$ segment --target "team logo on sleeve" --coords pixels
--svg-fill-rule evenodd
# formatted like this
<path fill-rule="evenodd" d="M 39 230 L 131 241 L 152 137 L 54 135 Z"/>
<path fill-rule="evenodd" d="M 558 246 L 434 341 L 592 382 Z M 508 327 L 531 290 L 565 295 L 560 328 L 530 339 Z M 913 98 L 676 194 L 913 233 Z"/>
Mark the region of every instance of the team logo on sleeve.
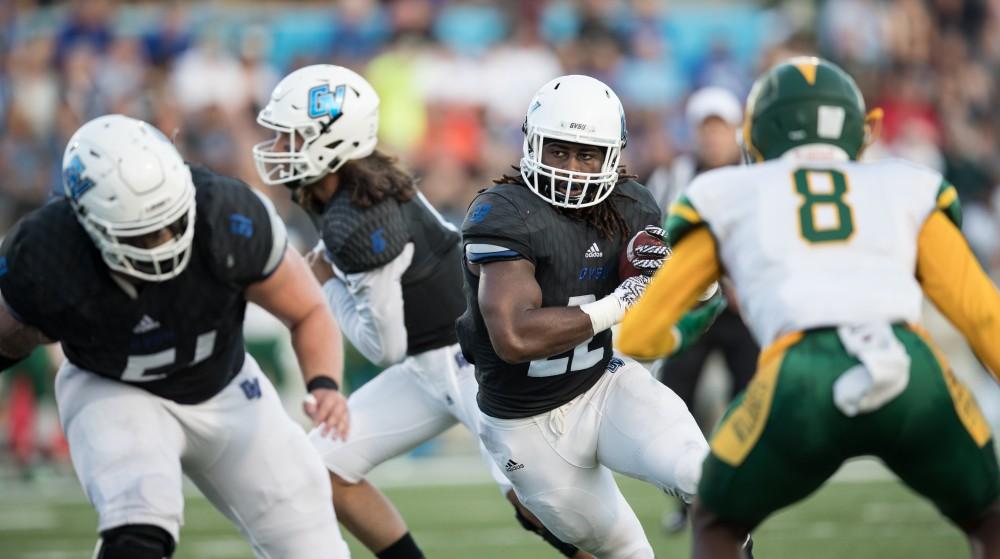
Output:
<path fill-rule="evenodd" d="M 248 238 L 252 238 L 254 234 L 254 228 L 252 220 L 246 216 L 238 213 L 230 214 L 229 221 L 229 229 L 231 233 Z"/>
<path fill-rule="evenodd" d="M 325 84 L 311 88 L 308 92 L 309 117 L 316 119 L 326 116 L 330 117 L 332 122 L 341 116 L 346 93 L 346 85 L 339 85 L 331 92 L 329 86 Z"/>
<path fill-rule="evenodd" d="M 94 181 L 88 177 L 84 177 L 83 173 L 86 169 L 79 156 L 74 156 L 66 167 L 63 172 L 64 183 L 70 197 L 75 202 L 79 201 L 80 197 L 95 185 Z"/>
<path fill-rule="evenodd" d="M 492 204 L 482 204 L 473 209 L 473 210 L 469 217 L 469 221 L 473 223 L 481 223 L 485 218 L 492 208 Z"/>

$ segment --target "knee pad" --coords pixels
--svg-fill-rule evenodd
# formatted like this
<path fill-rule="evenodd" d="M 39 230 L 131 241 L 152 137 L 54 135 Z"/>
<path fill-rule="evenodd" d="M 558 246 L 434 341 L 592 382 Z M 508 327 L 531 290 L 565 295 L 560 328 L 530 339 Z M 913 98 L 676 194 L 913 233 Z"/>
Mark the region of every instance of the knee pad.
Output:
<path fill-rule="evenodd" d="M 571 544 L 564 542 L 558 538 L 542 525 L 535 525 L 531 519 L 524 515 L 522 511 L 519 507 L 515 506 L 515 514 L 518 521 L 523 528 L 540 536 L 564 556 L 570 558 L 576 555 L 579 548 Z"/>
<path fill-rule="evenodd" d="M 525 506 L 530 510 L 545 524 L 546 528 L 560 540 L 588 549 L 599 547 L 599 543 L 607 537 L 616 520 L 616 511 L 598 500 L 596 496 L 573 488 L 561 488 L 530 497 L 524 501 Z"/>
<path fill-rule="evenodd" d="M 623 498 L 619 503 L 612 502 L 604 503 L 597 495 L 575 488 L 567 487 L 553 490 L 527 498 L 524 503 L 532 513 L 545 523 L 546 528 L 562 542 L 568 542 L 595 555 L 612 559 L 653 559 L 653 551 L 637 519 L 632 522 L 622 522 L 621 514 L 628 512 L 634 518 Z"/>
<path fill-rule="evenodd" d="M 93 559 L 169 559 L 173 554 L 175 547 L 175 543 L 171 535 L 165 530 L 157 526 L 146 524 L 122 525 L 102 533 Z"/>

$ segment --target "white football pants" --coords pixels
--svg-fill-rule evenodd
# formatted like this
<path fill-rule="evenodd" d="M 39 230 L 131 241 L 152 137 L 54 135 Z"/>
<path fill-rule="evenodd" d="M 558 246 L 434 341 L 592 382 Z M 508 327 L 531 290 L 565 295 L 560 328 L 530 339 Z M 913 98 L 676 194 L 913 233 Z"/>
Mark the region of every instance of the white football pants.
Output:
<path fill-rule="evenodd" d="M 690 500 L 696 492 L 702 464 L 709 447 L 701 431 L 682 400 L 654 378 L 644 367 L 630 359 L 614 358 L 602 378 L 586 392 L 560 407 L 533 417 L 517 419 L 497 419 L 481 413 L 481 437 L 494 462 L 504 470 L 521 502 L 557 537 L 601 558 L 652 558 L 654 554 L 637 517 L 626 502 L 613 477 L 612 470 L 650 483 L 667 492 Z"/>
<path fill-rule="evenodd" d="M 458 343 L 416 355 L 386 369 L 351 395 L 348 400 L 351 422 L 349 435 L 346 441 L 324 436 L 316 428 L 310 432 L 309 439 L 319 452 L 328 468 L 349 483 L 358 483 L 376 466 L 411 449 L 432 438 L 459 422 L 479 437 L 479 413 L 476 398 L 478 388 L 473 367 L 462 358 Z M 500 487 L 501 494 L 510 490 L 510 484 L 479 444 L 480 451 L 492 477 Z"/>
<path fill-rule="evenodd" d="M 89 499 L 99 514 L 98 532 L 128 524 L 151 524 L 165 529 L 177 542 L 183 519 L 182 471 L 193 481 L 217 509 L 237 525 L 260 559 L 348 559 L 348 547 L 342 538 L 332 506 L 330 482 L 321 461 L 307 439 L 305 431 L 286 414 L 273 387 L 249 354 L 242 370 L 222 391 L 203 403 L 184 405 L 159 397 L 140 388 L 95 375 L 65 361 L 56 378 L 56 399 L 76 473 Z"/>

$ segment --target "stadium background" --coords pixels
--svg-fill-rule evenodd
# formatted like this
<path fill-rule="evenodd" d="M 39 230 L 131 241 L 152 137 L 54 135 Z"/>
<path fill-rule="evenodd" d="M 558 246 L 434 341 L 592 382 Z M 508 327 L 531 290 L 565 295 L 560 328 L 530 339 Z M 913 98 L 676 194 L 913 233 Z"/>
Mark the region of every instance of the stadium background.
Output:
<path fill-rule="evenodd" d="M 249 147 L 266 136 L 253 119 L 278 78 L 300 65 L 329 61 L 359 70 L 382 96 L 381 148 L 399 157 L 420 179 L 421 190 L 448 219 L 459 222 L 471 197 L 520 158 L 521 122 L 531 94 L 546 80 L 564 73 L 587 73 L 612 85 L 625 104 L 630 138 L 623 158 L 641 181 L 669 167 L 677 155 L 692 150 L 692 132 L 684 117 L 684 102 L 696 88 L 716 84 L 744 97 L 755 74 L 791 54 L 817 53 L 840 63 L 857 78 L 870 105 L 886 110 L 881 141 L 869 151 L 869 157 L 901 156 L 940 169 L 959 189 L 965 212 L 964 232 L 984 265 L 1000 272 L 1000 173 L 997 75 L 1000 70 L 1000 0 L 805 0 L 748 2 L 639 0 L 539 1 L 342 0 L 338 2 L 40 2 L 0 0 L 0 233 L 60 191 L 60 162 L 65 141 L 80 124 L 103 113 L 120 112 L 150 121 L 173 137 L 185 156 L 260 188 Z M 73 476 L 59 432 L 50 390 L 59 352 L 51 347 L 0 381 L 0 558 L 89 558 L 95 519 Z M 766 523 L 758 537 L 759 557 L 958 557 L 965 553 L 960 535 L 870 461 L 851 464 L 819 495 Z M 508 508 L 488 484 L 467 435 L 457 430 L 376 471 L 375 479 L 388 487 L 431 557 L 551 557 L 555 555 L 514 524 Z M 250 557 L 250 550 L 224 521 L 192 490 L 179 557 Z M 246 329 L 251 350 L 280 383 L 294 414 L 302 388 L 280 329 L 266 317 L 251 312 Z M 927 321 L 960 375 L 971 385 L 993 425 L 1000 427 L 1000 391 L 944 321 L 931 313 Z M 661 556 L 685 556 L 687 537 L 663 537 L 656 524 L 668 502 L 647 485 L 626 481 L 624 487 Z M 299 248 L 311 247 L 316 233 L 281 188 L 265 189 L 284 213 Z M 351 352 L 348 365 L 349 384 L 355 387 L 378 371 Z M 713 374 L 699 396 L 709 406 L 721 407 L 723 375 Z"/>

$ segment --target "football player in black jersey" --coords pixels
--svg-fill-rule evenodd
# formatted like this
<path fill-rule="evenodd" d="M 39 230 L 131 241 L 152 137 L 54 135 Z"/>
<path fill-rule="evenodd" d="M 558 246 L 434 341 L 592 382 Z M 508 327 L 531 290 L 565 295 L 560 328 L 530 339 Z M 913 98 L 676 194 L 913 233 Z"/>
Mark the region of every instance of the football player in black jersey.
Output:
<path fill-rule="evenodd" d="M 241 324 L 248 299 L 288 323 L 298 359 L 314 399 L 306 411 L 323 429 L 345 438 L 348 425 L 346 401 L 336 389 L 343 371 L 337 326 L 302 256 L 287 247 L 285 227 L 270 203 L 239 181 L 184 162 L 172 144 L 151 125 L 119 115 L 107 115 L 84 124 L 69 141 L 63 160 L 65 196 L 28 215 L 5 238 L 0 254 L 0 370 L 12 365 L 40 343 L 59 341 L 67 358 L 55 379 L 57 403 L 78 478 L 99 516 L 97 559 L 161 559 L 173 555 L 183 517 L 182 472 L 246 535 L 258 557 L 348 558 L 348 550 L 339 533 L 323 466 L 302 429 L 284 411 L 272 385 L 244 349 Z"/>
<path fill-rule="evenodd" d="M 267 106 L 260 112 L 258 123 L 275 132 L 275 137 L 254 147 L 254 156 L 263 182 L 291 187 L 293 198 L 313 217 L 322 238 L 322 246 L 308 256 L 347 337 L 368 360 L 387 369 L 351 395 L 349 402 L 354 427 L 346 441 L 336 441 L 313 434 L 311 438 L 331 471 L 334 503 L 340 521 L 377 557 L 405 559 L 423 557 L 397 510 L 379 490 L 364 478 L 372 468 L 409 450 L 459 422 L 478 434 L 477 388 L 473 369 L 463 358 L 455 336 L 455 319 L 466 309 L 462 289 L 460 234 L 425 201 L 409 175 L 391 158 L 376 149 L 379 98 L 369 83 L 353 71 L 334 65 L 311 65 L 291 73 L 277 85 Z M 487 458 L 493 476 L 509 499 L 515 497 L 506 479 Z M 577 549 L 550 538 L 548 542 L 569 556 L 577 556 Z"/>
<path fill-rule="evenodd" d="M 613 91 L 595 78 L 574 75 L 560 77 L 543 86 L 529 105 L 519 177 L 506 176 L 474 199 L 463 225 L 468 312 L 458 322 L 463 351 L 475 364 L 480 387 L 481 438 L 496 463 L 504 469 L 519 498 L 556 536 L 600 557 L 654 557 L 637 518 L 613 481 L 612 470 L 653 483 L 663 490 L 689 498 L 694 495 L 708 444 L 682 401 L 638 363 L 612 353 L 612 328 L 644 290 L 649 278 L 669 252 L 653 239 L 660 234 L 661 213 L 649 192 L 618 167 L 626 136 L 623 108 Z M 719 309 L 718 298 L 680 325 L 683 339 L 691 340 Z M 631 264 L 640 274 L 621 279 L 620 258 L 633 235 Z"/>

